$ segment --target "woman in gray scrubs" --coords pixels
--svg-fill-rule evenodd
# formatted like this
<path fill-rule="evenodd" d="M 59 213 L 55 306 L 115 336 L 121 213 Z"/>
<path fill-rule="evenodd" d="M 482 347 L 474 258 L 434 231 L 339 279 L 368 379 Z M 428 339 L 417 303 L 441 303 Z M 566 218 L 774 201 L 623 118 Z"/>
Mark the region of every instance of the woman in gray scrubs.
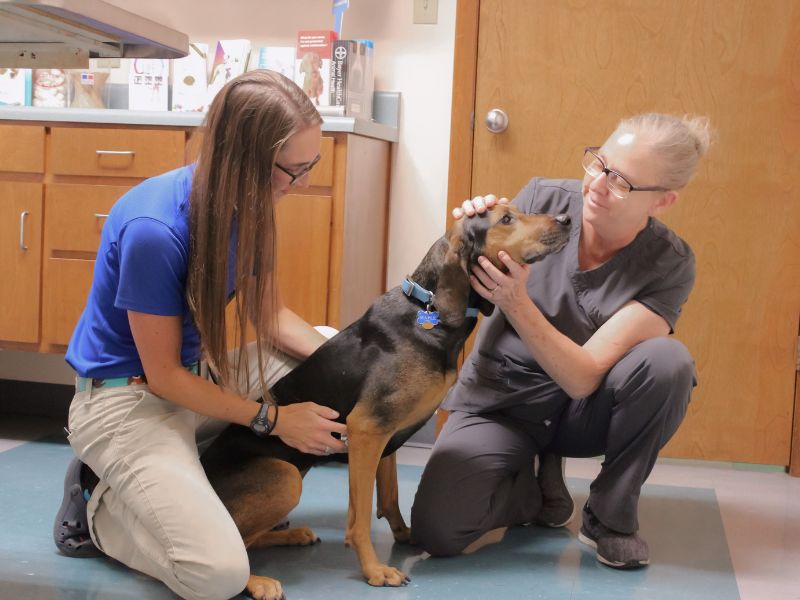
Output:
<path fill-rule="evenodd" d="M 527 213 L 568 213 L 573 223 L 570 241 L 563 251 L 533 265 L 518 265 L 501 251 L 500 259 L 509 269 L 504 274 L 483 257 L 471 276 L 474 289 L 499 309 L 482 323 L 475 346 L 443 406 L 452 412 L 435 445 L 420 482 L 412 512 L 412 539 L 432 555 L 452 555 L 480 546 L 494 529 L 532 522 L 558 528 L 570 522 L 575 507 L 564 484 L 560 456 L 606 456 L 582 514 L 581 541 L 596 549 L 598 561 L 619 569 L 649 564 L 648 546 L 638 535 L 637 505 L 640 491 L 658 456 L 683 419 L 696 380 L 693 361 L 685 346 L 670 336 L 695 280 L 695 259 L 689 245 L 655 218 L 674 204 L 709 146 L 711 135 L 707 119 L 646 114 L 623 120 L 602 146 L 586 148 L 583 158 L 584 180 L 533 179 L 512 202 Z M 453 216 L 471 218 L 496 202 L 489 196 L 468 201 Z M 547 447 L 537 476 L 533 473 L 534 457 Z"/>

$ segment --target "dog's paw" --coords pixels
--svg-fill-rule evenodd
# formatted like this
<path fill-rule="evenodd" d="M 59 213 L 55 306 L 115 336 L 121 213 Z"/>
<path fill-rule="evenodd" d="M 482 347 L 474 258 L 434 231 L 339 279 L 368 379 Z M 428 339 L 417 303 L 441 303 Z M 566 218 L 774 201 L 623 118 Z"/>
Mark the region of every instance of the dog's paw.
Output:
<path fill-rule="evenodd" d="M 399 570 L 384 564 L 376 564 L 375 566 L 367 568 L 363 571 L 369 585 L 380 587 L 384 586 L 397 587 L 407 585 L 410 581 L 409 577 Z"/>
<path fill-rule="evenodd" d="M 256 600 L 286 600 L 280 581 L 266 577 L 262 577 L 251 575 L 248 580 L 246 589 L 249 595 Z"/>
<path fill-rule="evenodd" d="M 410 543 L 411 536 L 411 532 L 410 527 L 404 526 L 396 530 L 392 530 L 393 535 L 396 542 L 405 544 Z"/>
<path fill-rule="evenodd" d="M 305 546 L 314 544 L 320 542 L 320 539 L 313 530 L 307 527 L 299 527 L 297 528 L 292 528 L 285 531 L 286 537 L 285 545 Z"/>

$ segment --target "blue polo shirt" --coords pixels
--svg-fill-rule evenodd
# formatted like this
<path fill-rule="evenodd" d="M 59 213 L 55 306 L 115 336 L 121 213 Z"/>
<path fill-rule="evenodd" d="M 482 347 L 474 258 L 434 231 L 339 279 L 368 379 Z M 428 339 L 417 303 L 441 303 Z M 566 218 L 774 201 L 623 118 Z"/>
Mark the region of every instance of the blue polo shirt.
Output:
<path fill-rule="evenodd" d="M 162 316 L 182 316 L 182 336 L 181 361 L 185 366 L 200 359 L 200 339 L 185 298 L 189 249 L 189 201 L 194 164 L 147 180 L 128 191 L 115 203 L 104 225 L 96 262 L 92 287 L 85 308 L 72 336 L 65 359 L 78 374 L 85 377 L 106 378 L 138 375 L 144 372 L 130 329 L 127 310 Z M 232 269 L 229 269 L 229 294 L 232 290 Z M 229 268 L 236 255 L 229 251 Z"/>

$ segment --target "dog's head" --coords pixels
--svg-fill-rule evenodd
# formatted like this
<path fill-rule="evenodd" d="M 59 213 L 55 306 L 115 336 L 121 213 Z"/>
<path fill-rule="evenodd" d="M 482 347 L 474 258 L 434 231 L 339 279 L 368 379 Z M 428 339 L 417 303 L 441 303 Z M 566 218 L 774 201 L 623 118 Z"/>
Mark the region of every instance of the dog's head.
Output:
<path fill-rule="evenodd" d="M 524 214 L 515 207 L 507 204 L 499 204 L 479 215 L 458 220 L 447 234 L 451 248 L 459 254 L 463 268 L 469 273 L 480 255 L 485 256 L 499 269 L 505 272 L 506 268 L 497 256 L 499 251 L 504 250 L 516 262 L 530 264 L 552 253 L 560 251 L 568 241 L 570 229 L 570 219 L 568 215 Z"/>
<path fill-rule="evenodd" d="M 524 214 L 515 207 L 507 204 L 496 205 L 484 213 L 470 218 L 465 217 L 455 222 L 445 235 L 447 243 L 445 262 L 454 270 L 449 272 L 450 281 L 461 279 L 469 289 L 467 277 L 480 256 L 486 256 L 500 271 L 507 272 L 507 267 L 498 259 L 498 253 L 503 249 L 516 262 L 530 264 L 552 253 L 560 251 L 568 242 L 570 231 L 570 218 L 566 215 Z M 471 291 L 474 300 L 483 314 L 491 314 L 494 305 Z M 458 296 L 457 292 L 449 301 L 455 306 Z M 444 294 L 437 294 L 438 300 L 441 304 Z"/>

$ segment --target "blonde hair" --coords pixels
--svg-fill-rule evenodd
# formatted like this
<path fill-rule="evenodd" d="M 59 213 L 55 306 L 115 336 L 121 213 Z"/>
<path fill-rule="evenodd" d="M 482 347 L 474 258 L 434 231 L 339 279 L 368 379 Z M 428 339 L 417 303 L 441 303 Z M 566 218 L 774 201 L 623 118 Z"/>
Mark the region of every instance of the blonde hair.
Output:
<path fill-rule="evenodd" d="M 663 178 L 659 183 L 664 187 L 675 190 L 683 188 L 691 179 L 695 173 L 698 162 L 707 152 L 713 140 L 714 135 L 708 118 L 703 116 L 678 116 L 656 113 L 647 113 L 624 119 L 619 123 L 617 130 L 631 130 L 642 137 L 656 157 L 663 165 Z"/>
<path fill-rule="evenodd" d="M 234 382 L 250 380 L 240 375 L 249 371 L 246 334 L 248 317 L 255 330 L 258 353 L 259 382 L 265 395 L 265 364 L 274 346 L 276 292 L 274 288 L 275 256 L 275 213 L 272 185 L 272 175 L 276 157 L 291 136 L 308 127 L 321 124 L 322 120 L 307 95 L 292 81 L 273 71 L 259 70 L 246 73 L 228 82 L 215 97 L 209 109 L 204 126 L 204 136 L 192 183 L 189 217 L 190 246 L 186 298 L 200 336 L 205 359 L 224 387 L 236 389 Z M 229 279 L 236 290 L 235 337 L 239 348 L 232 366 L 229 362 L 225 312 Z M 228 258 L 233 235 L 235 239 L 236 262 L 229 274 Z"/>

